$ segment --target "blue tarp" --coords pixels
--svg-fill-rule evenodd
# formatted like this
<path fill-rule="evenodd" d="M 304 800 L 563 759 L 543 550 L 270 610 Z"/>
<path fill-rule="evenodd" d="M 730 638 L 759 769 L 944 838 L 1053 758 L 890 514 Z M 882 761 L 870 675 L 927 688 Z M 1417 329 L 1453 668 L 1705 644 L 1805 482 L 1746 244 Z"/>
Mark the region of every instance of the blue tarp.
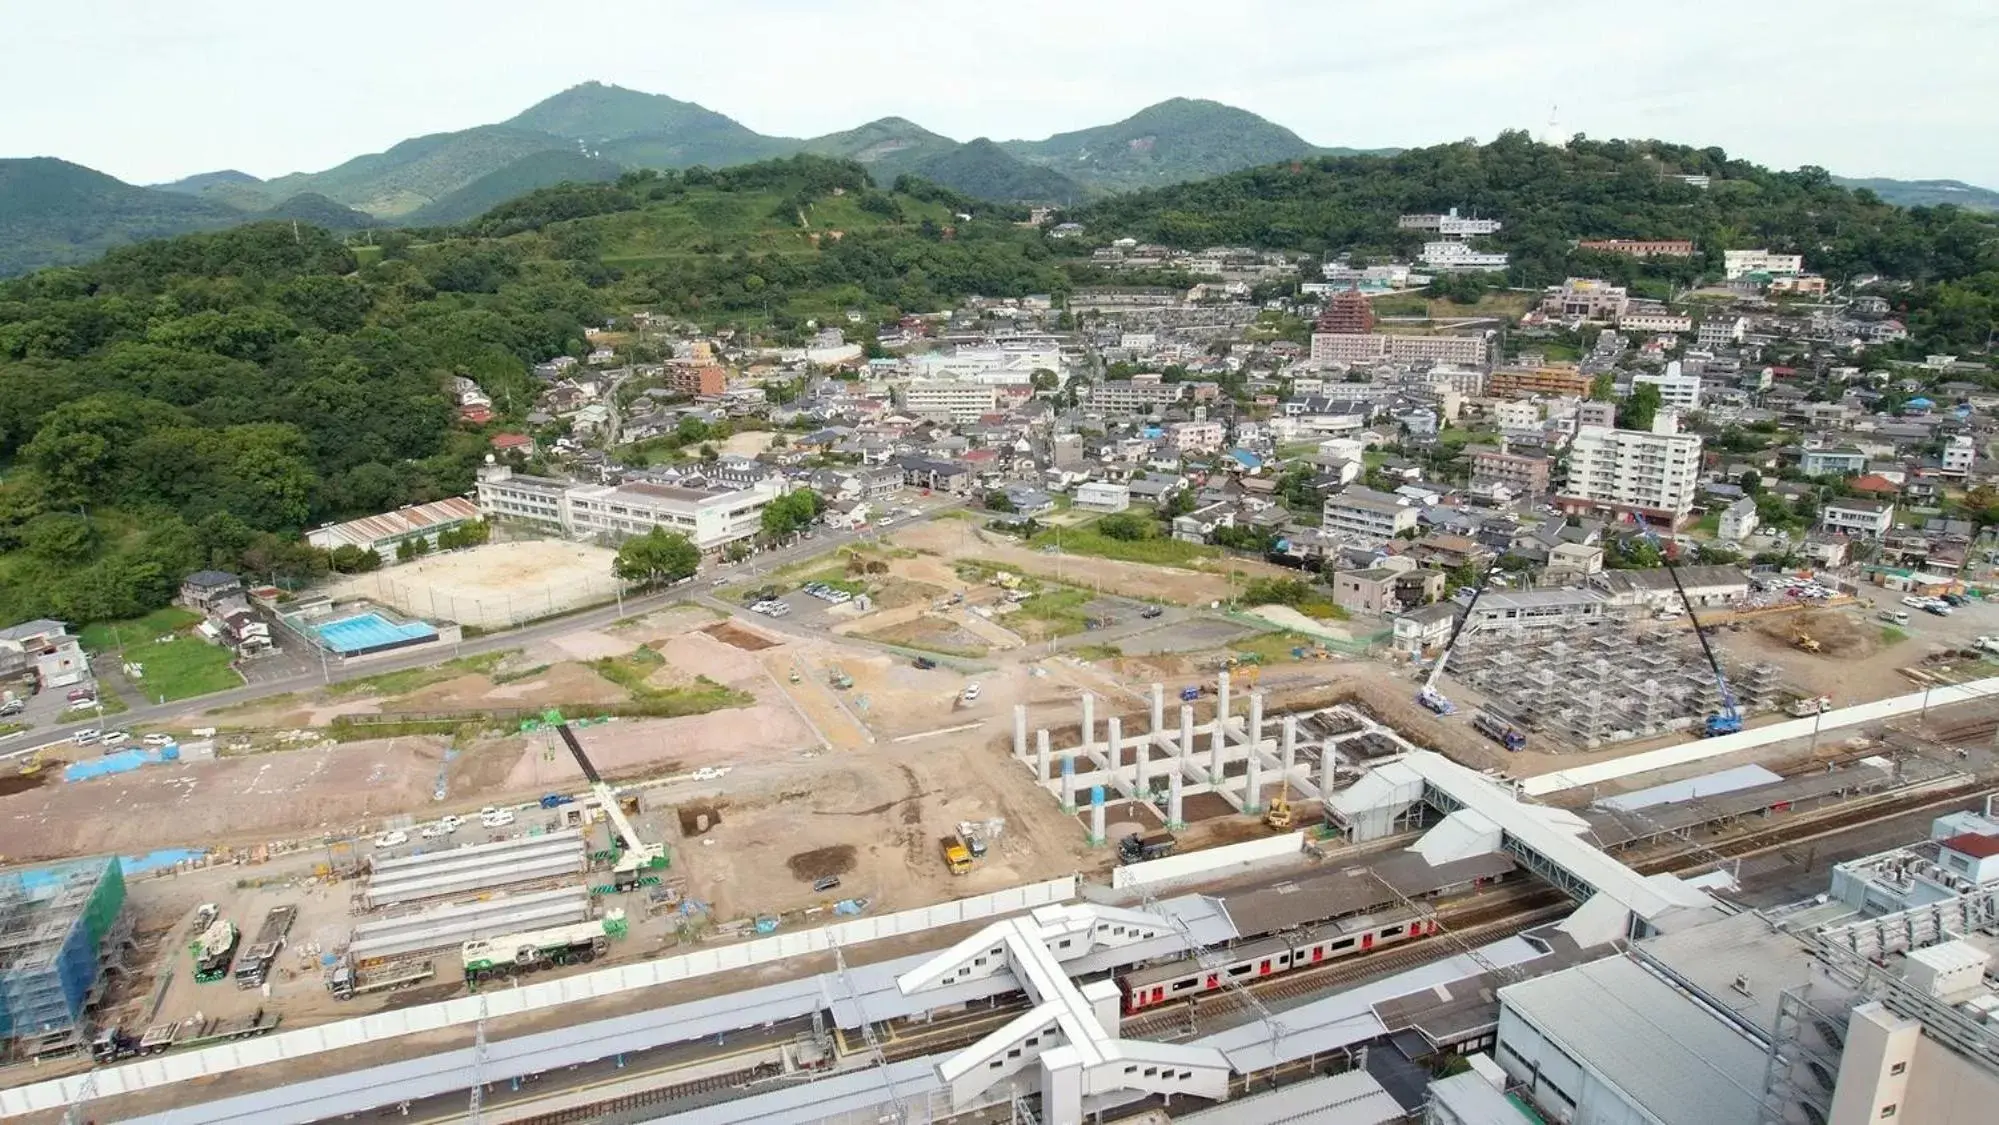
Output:
<path fill-rule="evenodd" d="M 1237 449 L 1230 452 L 1229 456 L 1246 468 L 1255 469 L 1262 467 L 1263 461 L 1259 456 L 1247 450 Z"/>
<path fill-rule="evenodd" d="M 144 765 L 160 761 L 161 757 L 156 751 L 132 749 L 108 754 L 98 758 L 72 763 L 64 768 L 64 780 L 71 782 L 87 780 L 135 770 Z"/>
<path fill-rule="evenodd" d="M 173 867 L 184 861 L 193 861 L 206 854 L 204 849 L 164 849 L 141 855 L 123 857 L 121 862 L 125 875 L 143 874 L 156 870 Z"/>

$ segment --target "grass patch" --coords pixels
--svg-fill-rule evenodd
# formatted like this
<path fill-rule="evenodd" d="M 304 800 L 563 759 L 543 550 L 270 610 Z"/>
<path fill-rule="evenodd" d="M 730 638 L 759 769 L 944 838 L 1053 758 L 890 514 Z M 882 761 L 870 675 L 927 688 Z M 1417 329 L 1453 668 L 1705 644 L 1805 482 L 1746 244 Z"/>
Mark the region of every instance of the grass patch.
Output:
<path fill-rule="evenodd" d="M 1255 655 L 1265 662 L 1287 662 L 1295 660 L 1294 649 L 1309 648 L 1314 642 L 1314 638 L 1290 631 L 1259 634 L 1230 643 L 1227 647 L 1232 651 L 1247 655 Z"/>
<path fill-rule="evenodd" d="M 492 681 L 496 686 L 524 681 L 538 676 L 548 671 L 550 665 L 542 664 L 528 668 L 505 673 L 496 673 L 491 676 Z"/>
<path fill-rule="evenodd" d="M 1003 621 L 1010 627 L 1019 621 L 1033 622 L 1038 627 L 1030 640 L 1071 635 L 1085 630 L 1087 616 L 1082 609 L 1093 597 L 1088 591 L 1058 588 L 1037 593 L 1003 616 Z"/>
<path fill-rule="evenodd" d="M 300 692 L 289 692 L 277 695 L 264 697 L 222 707 L 210 709 L 207 714 L 213 716 L 222 716 L 263 710 L 268 708 L 287 707 L 303 703 Z"/>
<path fill-rule="evenodd" d="M 191 627 L 202 620 L 201 615 L 181 607 L 165 607 L 138 618 L 112 622 L 100 622 L 85 626 L 79 634 L 83 648 L 91 652 L 111 651 L 121 644 L 130 647 Z"/>
<path fill-rule="evenodd" d="M 403 695 L 429 685 L 469 674 L 489 674 L 506 659 L 521 650 L 509 649 L 457 658 L 434 665 L 381 674 L 331 685 L 326 691 L 331 696 L 346 696 L 368 694 L 387 696 Z"/>
<path fill-rule="evenodd" d="M 1070 650 L 1070 654 L 1085 661 L 1093 661 L 1115 659 L 1123 655 L 1121 648 L 1113 644 L 1092 644 L 1080 646 Z"/>
<path fill-rule="evenodd" d="M 1034 548 L 1055 548 L 1057 544 L 1064 553 L 1155 565 L 1189 567 L 1202 560 L 1221 556 L 1220 548 L 1162 537 L 1133 540 L 1118 539 L 1103 535 L 1091 527 L 1055 531 L 1044 531 L 1033 536 L 1027 543 Z"/>
<path fill-rule="evenodd" d="M 627 691 L 633 697 L 629 705 L 613 705 L 597 713 L 667 717 L 701 714 L 716 710 L 750 705 L 755 701 L 753 695 L 728 688 L 703 676 L 697 676 L 693 685 L 658 687 L 647 682 L 656 670 L 665 664 L 665 658 L 654 648 L 642 646 L 626 656 L 591 660 L 587 665 L 599 675 Z M 586 705 L 580 709 L 562 708 L 564 715 L 586 715 L 592 713 Z"/>
<path fill-rule="evenodd" d="M 1885 646 L 1891 646 L 1904 641 L 1908 639 L 1909 634 L 1899 628 L 1891 626 L 1886 626 L 1881 629 L 1880 634 L 1881 643 Z"/>
<path fill-rule="evenodd" d="M 25 732 L 32 728 L 29 724 L 14 722 L 0 723 L 0 738 Z"/>
<path fill-rule="evenodd" d="M 125 662 L 141 666 L 142 675 L 134 681 L 135 687 L 151 702 L 169 702 L 225 690 L 243 684 L 243 678 L 231 665 L 231 654 L 227 649 L 192 636 L 178 636 L 163 643 L 128 644 L 124 652 Z"/>

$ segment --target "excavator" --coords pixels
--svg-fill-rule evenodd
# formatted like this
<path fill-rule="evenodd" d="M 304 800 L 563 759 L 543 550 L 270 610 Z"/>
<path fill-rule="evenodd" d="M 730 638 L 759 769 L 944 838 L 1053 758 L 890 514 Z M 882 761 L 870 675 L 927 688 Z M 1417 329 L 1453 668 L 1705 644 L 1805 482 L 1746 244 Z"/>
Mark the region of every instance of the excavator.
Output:
<path fill-rule="evenodd" d="M 614 843 L 621 849 L 613 867 L 613 885 L 618 892 L 625 892 L 639 887 L 650 871 L 668 866 L 669 860 L 664 845 L 643 842 L 618 801 L 614 790 L 602 778 L 583 750 L 572 728 L 558 715 L 551 715 L 553 725 L 589 783 L 617 838 Z"/>
<path fill-rule="evenodd" d="M 1272 801 L 1263 818 L 1265 824 L 1272 829 L 1281 831 L 1288 830 L 1292 827 L 1294 820 L 1293 810 L 1288 798 L 1288 776 L 1280 787 L 1280 794 Z"/>

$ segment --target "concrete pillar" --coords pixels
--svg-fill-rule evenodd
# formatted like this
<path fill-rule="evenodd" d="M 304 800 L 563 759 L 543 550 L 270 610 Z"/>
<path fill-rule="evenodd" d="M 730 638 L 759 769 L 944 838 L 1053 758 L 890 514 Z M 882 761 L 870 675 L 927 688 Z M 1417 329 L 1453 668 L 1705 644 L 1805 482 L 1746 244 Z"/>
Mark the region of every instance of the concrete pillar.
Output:
<path fill-rule="evenodd" d="M 1025 758 L 1027 751 L 1027 712 L 1025 704 L 1016 704 L 1013 709 L 1014 754 L 1018 758 Z"/>
<path fill-rule="evenodd" d="M 1073 814 L 1076 810 L 1074 763 L 1074 757 L 1065 757 L 1062 761 L 1062 774 L 1061 793 L 1062 803 L 1065 813 Z"/>
<path fill-rule="evenodd" d="M 1179 756 L 1182 760 L 1192 758 L 1194 754 L 1194 735 L 1193 706 L 1184 703 L 1180 709 Z"/>
<path fill-rule="evenodd" d="M 1335 763 L 1336 757 L 1333 740 L 1329 739 L 1322 744 L 1319 785 L 1322 797 L 1328 797 L 1333 791 L 1335 779 Z"/>
<path fill-rule="evenodd" d="M 1107 734 L 1108 760 L 1111 771 L 1115 775 L 1122 765 L 1122 731 L 1120 718 L 1114 716 L 1107 718 Z"/>
<path fill-rule="evenodd" d="M 1163 685 L 1157 681 L 1150 685 L 1150 731 L 1157 732 L 1163 728 L 1164 702 L 1164 692 Z"/>
<path fill-rule="evenodd" d="M 1094 742 L 1094 694 L 1085 690 L 1081 699 L 1081 745 L 1085 750 Z"/>
<path fill-rule="evenodd" d="M 1218 721 L 1212 731 L 1210 758 L 1210 780 L 1216 787 L 1220 786 L 1224 771 L 1226 739 L 1223 725 Z"/>
<path fill-rule="evenodd" d="M 1230 673 L 1225 670 L 1218 673 L 1217 686 L 1218 701 L 1217 706 L 1217 723 L 1225 727 L 1230 709 Z"/>
<path fill-rule="evenodd" d="M 1283 773 L 1287 783 L 1292 777 L 1292 773 L 1295 762 L 1297 719 L 1295 715 L 1287 714 L 1281 720 L 1280 757 Z"/>
<path fill-rule="evenodd" d="M 1141 801 L 1149 798 L 1148 758 L 1151 736 L 1146 736 L 1133 740 L 1134 758 L 1134 774 L 1133 791 Z"/>
<path fill-rule="evenodd" d="M 1039 781 L 1045 783 L 1050 779 L 1050 762 L 1051 750 L 1049 732 L 1045 728 L 1037 731 L 1036 740 L 1037 776 Z"/>
<path fill-rule="evenodd" d="M 1262 809 L 1262 769 L 1260 756 L 1252 753 L 1247 760 L 1246 783 L 1243 799 L 1243 811 L 1248 814 L 1260 813 Z"/>
<path fill-rule="evenodd" d="M 1249 694 L 1249 705 L 1247 733 L 1246 741 L 1253 755 L 1260 748 L 1263 726 L 1263 691 L 1253 689 Z"/>
<path fill-rule="evenodd" d="M 1090 845 L 1099 846 L 1105 842 L 1106 832 L 1106 811 L 1102 786 L 1094 786 L 1092 793 L 1092 804 Z"/>
<path fill-rule="evenodd" d="M 1176 767 L 1169 775 L 1169 789 L 1167 811 L 1167 829 L 1174 831 L 1184 830 L 1186 826 L 1183 814 L 1183 781 L 1181 771 Z"/>

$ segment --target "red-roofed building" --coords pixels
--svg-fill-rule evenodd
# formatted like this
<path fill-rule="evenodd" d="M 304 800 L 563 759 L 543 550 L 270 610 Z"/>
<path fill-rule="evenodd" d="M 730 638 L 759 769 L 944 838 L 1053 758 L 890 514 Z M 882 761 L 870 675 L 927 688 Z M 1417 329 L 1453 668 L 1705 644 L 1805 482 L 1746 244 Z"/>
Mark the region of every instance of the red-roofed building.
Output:
<path fill-rule="evenodd" d="M 1999 836 L 1967 832 L 1944 839 L 1939 844 L 1941 865 L 1950 872 L 1980 885 L 1999 881 Z"/>
<path fill-rule="evenodd" d="M 1863 495 L 1882 496 L 1898 496 L 1902 487 L 1887 478 L 1877 474 L 1865 474 L 1853 478 L 1849 483 L 1849 487 L 1854 491 Z"/>
<path fill-rule="evenodd" d="M 511 452 L 516 451 L 532 456 L 536 450 L 536 444 L 530 436 L 518 433 L 505 433 L 493 436 L 490 440 L 491 447 L 499 452 Z"/>

